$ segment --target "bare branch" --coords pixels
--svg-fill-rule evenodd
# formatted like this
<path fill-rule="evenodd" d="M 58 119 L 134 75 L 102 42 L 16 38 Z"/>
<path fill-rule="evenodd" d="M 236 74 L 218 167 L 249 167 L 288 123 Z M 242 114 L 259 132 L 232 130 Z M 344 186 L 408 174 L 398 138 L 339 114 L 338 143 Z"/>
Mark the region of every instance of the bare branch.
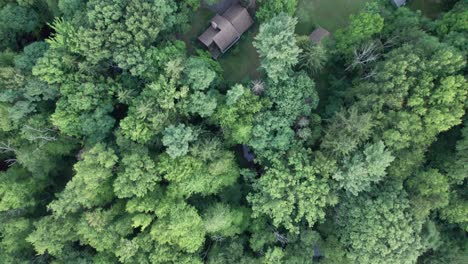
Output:
<path fill-rule="evenodd" d="M 22 127 L 25 130 L 37 133 L 40 135 L 29 136 L 28 140 L 29 139 L 31 141 L 36 141 L 38 140 L 47 142 L 51 141 L 55 141 L 58 139 L 54 136 L 51 136 L 47 134 L 50 133 L 56 134 L 57 130 L 56 128 L 51 128 L 53 129 L 48 128 L 42 129 L 35 128 L 28 125 L 26 125 Z"/>
<path fill-rule="evenodd" d="M 29 138 L 32 141 L 38 140 L 49 141 L 56 141 L 57 139 L 56 137 L 46 136 L 33 136 Z"/>
<path fill-rule="evenodd" d="M 396 45 L 396 41 L 397 41 L 399 37 L 395 35 L 396 36 L 393 36 L 385 41 L 385 43 L 383 43 L 383 47 L 385 48 L 389 48 L 394 46 Z"/>
<path fill-rule="evenodd" d="M 11 146 L 11 144 L 9 141 L 8 143 L 0 142 L 0 153 L 7 153 L 11 152 L 13 153 L 17 153 L 17 150 Z"/>
<path fill-rule="evenodd" d="M 377 73 L 377 72 L 375 68 L 373 68 L 373 69 L 366 74 L 366 75 L 361 78 L 361 80 L 365 80 L 373 77 L 378 74 Z"/>
<path fill-rule="evenodd" d="M 263 93 L 265 89 L 265 83 L 261 80 L 253 80 L 251 84 L 251 89 L 254 94 L 259 95 Z"/>
<path fill-rule="evenodd" d="M 277 231 L 274 232 L 274 233 L 276 240 L 277 241 L 284 245 L 285 243 L 286 245 L 289 241 L 289 240 L 286 236 L 282 234 Z"/>
<path fill-rule="evenodd" d="M 9 159 L 5 160 L 5 162 L 8 166 L 9 167 L 10 167 L 17 163 L 17 159 Z"/>
<path fill-rule="evenodd" d="M 347 71 L 356 67 L 359 65 L 363 66 L 368 63 L 376 61 L 380 56 L 378 52 L 379 48 L 381 47 L 381 43 L 374 41 L 361 46 L 357 49 L 354 50 L 354 60 L 345 70 Z"/>

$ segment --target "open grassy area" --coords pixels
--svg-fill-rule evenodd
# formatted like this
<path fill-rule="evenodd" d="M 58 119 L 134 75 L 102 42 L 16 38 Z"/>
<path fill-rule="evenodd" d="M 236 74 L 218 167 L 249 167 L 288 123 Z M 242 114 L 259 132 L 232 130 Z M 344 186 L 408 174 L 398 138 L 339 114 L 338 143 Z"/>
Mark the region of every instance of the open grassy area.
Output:
<path fill-rule="evenodd" d="M 219 61 L 224 71 L 224 76 L 226 80 L 234 82 L 238 82 L 243 81 L 247 79 L 255 79 L 259 77 L 259 74 L 257 70 L 260 66 L 260 62 L 258 54 L 256 50 L 253 46 L 254 38 L 258 31 L 258 25 L 256 25 L 248 31 L 246 34 L 244 34 L 237 44 L 231 48 L 228 52 L 220 57 Z"/>
<path fill-rule="evenodd" d="M 299 0 L 299 3 L 296 15 L 299 21 L 296 30 L 297 34 L 309 34 L 315 27 L 319 26 L 323 27 L 332 32 L 347 25 L 350 15 L 359 12 L 369 0 Z M 430 18 L 436 18 L 446 7 L 441 0 L 409 0 L 407 6 L 413 10 L 421 10 L 422 14 Z"/>
<path fill-rule="evenodd" d="M 298 18 L 298 24 L 296 28 L 296 33 L 307 35 L 318 26 L 325 28 L 330 31 L 333 32 L 342 27 L 346 26 L 350 15 L 359 11 L 369 0 L 300 0 L 297 10 L 296 15 Z"/>
<path fill-rule="evenodd" d="M 441 12 L 442 12 L 447 8 L 441 0 L 413 0 L 408 3 L 408 7 L 412 9 L 413 10 L 419 10 L 426 16 L 433 19 L 437 18 Z"/>

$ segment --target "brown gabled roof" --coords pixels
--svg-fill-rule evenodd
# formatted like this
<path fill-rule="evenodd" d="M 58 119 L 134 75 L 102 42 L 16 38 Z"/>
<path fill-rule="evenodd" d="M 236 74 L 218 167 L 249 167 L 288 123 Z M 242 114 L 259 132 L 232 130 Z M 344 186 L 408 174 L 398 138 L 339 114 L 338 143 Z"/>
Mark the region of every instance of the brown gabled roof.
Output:
<path fill-rule="evenodd" d="M 322 39 L 331 35 L 332 34 L 323 28 L 321 27 L 319 27 L 313 31 L 310 35 L 309 37 L 312 42 L 319 43 L 323 40 Z"/>
<path fill-rule="evenodd" d="M 210 27 L 201 35 L 200 35 L 198 39 L 206 46 L 208 47 L 213 43 L 213 39 L 219 31 L 218 30 L 213 28 L 214 27 Z"/>
<path fill-rule="evenodd" d="M 232 6 L 221 15 L 216 15 L 211 21 L 211 26 L 198 38 L 205 46 L 210 47 L 214 42 L 223 53 L 228 50 L 253 23 L 253 21 L 246 9 L 237 4 Z"/>
<path fill-rule="evenodd" d="M 227 10 L 226 11 L 223 15 L 227 20 L 231 22 L 231 23 L 240 35 L 241 35 L 250 28 L 250 27 L 254 22 L 253 20 L 246 9 L 239 5 L 233 5 Z"/>
<path fill-rule="evenodd" d="M 231 44 L 237 40 L 240 36 L 235 27 L 224 17 L 217 15 L 212 19 L 212 23 L 215 23 L 216 27 L 220 30 L 213 38 L 213 40 L 220 49 L 223 52 L 229 48 Z"/>

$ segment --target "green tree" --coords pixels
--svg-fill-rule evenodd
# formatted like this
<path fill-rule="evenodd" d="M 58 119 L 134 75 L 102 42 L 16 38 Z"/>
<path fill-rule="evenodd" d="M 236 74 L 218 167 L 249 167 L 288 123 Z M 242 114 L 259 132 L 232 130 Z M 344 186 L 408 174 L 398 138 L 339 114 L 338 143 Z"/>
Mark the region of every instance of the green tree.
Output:
<path fill-rule="evenodd" d="M 142 92 L 135 98 L 131 100 L 129 110 L 127 116 L 120 122 L 120 126 L 124 135 L 128 138 L 137 142 L 145 144 L 154 140 L 158 134 L 162 133 L 169 124 L 177 108 L 178 102 L 186 97 L 188 93 L 188 88 L 183 86 L 179 86 L 177 79 L 170 79 L 160 76 L 159 80 L 155 81 L 144 87 Z M 127 93 L 124 89 L 122 93 Z"/>
<path fill-rule="evenodd" d="M 376 7 L 375 3 L 367 5 L 366 10 L 356 15 L 351 15 L 349 26 L 344 29 L 338 30 L 334 35 L 337 43 L 336 46 L 337 50 L 343 54 L 349 56 L 353 51 L 357 49 L 359 45 L 363 44 L 370 40 L 374 37 L 381 32 L 384 26 L 384 18 L 376 11 Z"/>
<path fill-rule="evenodd" d="M 352 107 L 347 110 L 343 109 L 336 113 L 330 121 L 328 126 L 325 129 L 325 134 L 322 138 L 321 148 L 328 151 L 336 157 L 340 157 L 348 155 L 358 147 L 362 143 L 366 142 L 371 135 L 374 124 L 372 120 L 372 115 L 367 113 L 360 113 L 356 107 Z"/>
<path fill-rule="evenodd" d="M 209 207 L 203 215 L 203 219 L 205 224 L 205 228 L 208 235 L 209 235 L 215 240 L 220 240 L 228 237 L 232 237 L 236 235 L 240 235 L 244 231 L 245 231 L 249 223 L 250 213 L 248 209 L 240 207 L 238 208 L 232 208 L 226 204 L 218 203 Z"/>
<path fill-rule="evenodd" d="M 207 259 L 209 264 L 235 263 L 250 264 L 255 264 L 260 262 L 248 253 L 244 246 L 244 241 L 241 239 L 234 239 L 231 241 L 223 241 L 223 243 L 218 243 L 214 244 L 211 248 Z"/>
<path fill-rule="evenodd" d="M 187 78 L 188 83 L 193 90 L 199 90 L 197 91 L 206 90 L 212 84 L 216 77 L 216 72 L 213 70 L 205 59 L 198 57 L 193 57 L 188 59 L 185 66 L 184 72 Z"/>
<path fill-rule="evenodd" d="M 19 218 L 15 218 L 9 221 L 3 219 L 1 220 L 2 224 L 0 228 L 0 232 L 2 239 L 0 242 L 0 257 L 2 257 L 2 260 L 6 262 L 23 262 L 25 263 L 31 258 L 29 257 L 34 255 L 34 251 L 30 244 L 26 241 L 26 237 L 31 233 L 33 228 L 32 221 L 24 216 Z"/>
<path fill-rule="evenodd" d="M 86 82 L 78 84 L 70 82 L 61 86 L 60 91 L 62 97 L 57 101 L 55 113 L 51 117 L 53 124 L 60 128 L 62 132 L 68 135 L 82 138 L 86 138 L 91 142 L 97 142 L 106 137 L 114 125 L 115 119 L 109 115 L 113 109 L 108 83 L 94 83 Z"/>
<path fill-rule="evenodd" d="M 436 39 L 427 36 L 418 40 L 420 45 L 407 45 L 393 50 L 387 55 L 388 59 L 378 64 L 375 76 L 369 81 L 362 82 L 354 88 L 353 94 L 358 98 L 357 105 L 364 112 L 371 110 L 372 115 L 377 119 L 375 123 L 381 137 L 387 147 L 395 154 L 396 160 L 389 169 L 394 176 L 404 178 L 409 176 L 424 160 L 424 151 L 436 138 L 437 134 L 461 123 L 461 119 L 464 114 L 463 106 L 466 99 L 466 79 L 457 73 L 466 65 L 461 54 L 456 50 L 439 43 Z"/>
<path fill-rule="evenodd" d="M 0 68 L 0 85 L 2 86 L 0 89 L 0 101 L 8 112 L 8 118 L 14 125 L 19 126 L 21 122 L 27 117 L 36 112 L 50 109 L 51 101 L 55 99 L 57 95 L 57 90 L 55 86 L 50 86 L 36 78 L 25 75 L 15 68 L 9 67 Z"/>
<path fill-rule="evenodd" d="M 269 248 L 264 257 L 262 261 L 262 263 L 267 264 L 278 264 L 283 263 L 284 259 L 284 251 L 279 247 L 272 247 L 274 248 Z"/>
<path fill-rule="evenodd" d="M 247 199 L 252 205 L 252 217 L 258 217 L 265 215 L 271 218 L 274 226 L 279 227 L 283 227 L 292 232 L 299 232 L 298 225 L 304 221 L 311 227 L 317 222 L 325 220 L 325 207 L 336 204 L 337 200 L 331 189 L 328 181 L 334 168 L 334 164 L 330 161 L 326 159 L 319 153 L 317 153 L 314 161 L 310 162 L 307 153 L 290 151 L 286 164 L 278 163 L 267 169 L 261 177 L 253 182 L 253 192 L 248 195 Z"/>
<path fill-rule="evenodd" d="M 438 171 L 433 169 L 434 170 L 422 171 L 417 173 L 407 181 L 408 189 L 411 195 L 411 200 L 415 208 L 415 212 L 419 217 L 423 218 L 429 215 L 430 211 L 448 206 L 449 200 L 449 185 L 446 176 L 442 175 Z"/>
<path fill-rule="evenodd" d="M 176 197 L 189 197 L 195 194 L 208 195 L 217 193 L 223 188 L 233 185 L 239 176 L 239 169 L 233 153 L 223 150 L 215 149 L 211 155 L 204 160 L 203 151 L 197 151 L 198 149 L 209 148 L 210 141 L 206 144 L 199 147 L 189 155 L 174 159 L 167 155 L 162 155 L 158 164 L 157 163 L 158 170 L 162 177 L 169 182 L 168 191 L 168 195 Z"/>
<path fill-rule="evenodd" d="M 205 93 L 197 91 L 194 93 L 190 95 L 189 102 L 189 109 L 191 113 L 195 113 L 199 115 L 204 118 L 209 117 L 214 113 L 217 106 L 217 100 L 218 94 L 216 90 L 210 90 L 206 93 Z"/>
<path fill-rule="evenodd" d="M 168 127 L 164 130 L 164 135 L 162 140 L 163 144 L 167 147 L 166 151 L 173 159 L 183 156 L 187 154 L 190 142 L 195 140 L 197 137 L 196 133 L 189 127 L 187 127 L 183 124 L 179 124 L 176 126 L 172 125 Z"/>
<path fill-rule="evenodd" d="M 336 223 L 337 233 L 340 237 L 340 241 L 346 250 L 346 255 L 352 262 L 361 263 L 415 263 L 419 255 L 422 248 L 420 234 L 421 224 L 417 222 L 412 214 L 410 204 L 404 191 L 393 188 L 390 185 L 383 190 L 375 189 L 370 193 L 364 194 L 355 197 L 349 196 L 337 207 Z"/>
<path fill-rule="evenodd" d="M 333 176 L 333 179 L 339 181 L 339 185 L 347 191 L 354 195 L 358 195 L 359 192 L 369 190 L 372 183 L 376 183 L 382 180 L 386 175 L 386 168 L 390 165 L 394 158 L 389 151 L 385 149 L 385 145 L 381 140 L 373 144 L 367 144 L 362 151 L 358 151 L 351 156 L 344 158 L 341 169 L 336 172 Z"/>
<path fill-rule="evenodd" d="M 449 197 L 449 201 L 448 205 L 440 210 L 440 217 L 450 223 L 456 224 L 463 230 L 467 233 L 468 227 L 468 204 L 466 196 L 464 192 L 463 186 L 450 191 Z M 446 197 L 442 196 L 446 194 L 442 193 L 441 197 L 444 198 Z M 446 202 L 443 200 L 439 200 L 439 205 L 441 201 L 442 202 Z"/>
<path fill-rule="evenodd" d="M 99 206 L 111 201 L 114 197 L 112 185 L 112 181 L 114 176 L 113 171 L 118 159 L 113 150 L 108 148 L 102 144 L 98 144 L 84 153 L 82 160 L 75 164 L 74 169 L 76 173 L 72 179 L 67 184 L 65 188 L 48 207 L 52 210 L 55 216 L 63 216 L 69 213 L 75 213 L 85 208 L 91 208 L 95 206 Z"/>
<path fill-rule="evenodd" d="M 267 101 L 255 96 L 252 92 L 241 85 L 236 85 L 227 92 L 225 103 L 220 105 L 217 109 L 214 117 L 221 127 L 224 135 L 227 141 L 239 144 L 244 144 L 251 140 L 254 121 L 256 116 L 261 110 L 267 106 Z"/>
<path fill-rule="evenodd" d="M 304 72 L 290 77 L 282 82 L 272 83 L 266 91 L 266 94 L 273 103 L 274 108 L 279 115 L 292 124 L 301 116 L 310 116 L 312 111 L 318 106 L 319 99 L 315 88 L 315 84 Z"/>
<path fill-rule="evenodd" d="M 294 36 L 295 25 L 297 24 L 297 19 L 282 13 L 269 20 L 266 24 L 262 24 L 253 44 L 259 54 L 261 61 L 261 66 L 265 71 L 269 79 L 274 82 L 287 79 L 292 66 L 294 66 L 298 61 L 298 57 L 300 50 L 296 44 L 296 40 Z"/>
<path fill-rule="evenodd" d="M 3 50 L 7 48 L 12 48 L 16 49 L 17 45 L 16 43 L 18 38 L 25 34 L 31 33 L 37 30 L 39 26 L 40 21 L 39 16 L 34 9 L 26 7 L 11 3 L 1 6 L 0 13 L 0 34 L 2 37 L 0 41 L 0 50 Z"/>
<path fill-rule="evenodd" d="M 264 22 L 270 20 L 277 15 L 284 12 L 290 16 L 294 16 L 298 2 L 297 0 L 261 0 L 257 2 L 260 4 L 260 7 L 256 14 L 256 16 L 260 21 Z"/>
<path fill-rule="evenodd" d="M 85 24 L 76 26 L 76 37 L 70 45 L 73 50 L 79 53 L 92 63 L 96 64 L 103 60 L 109 59 L 113 59 L 120 68 L 128 70 L 134 75 L 140 75 L 143 71 L 140 66 L 144 59 L 145 52 L 156 39 L 162 30 L 171 29 L 175 22 L 176 16 L 172 16 L 176 8 L 175 3 L 170 1 L 139 0 L 130 2 L 121 0 L 119 1 L 89 1 L 86 6 L 87 8 L 87 20 Z"/>
<path fill-rule="evenodd" d="M 204 241 L 205 231 L 202 218 L 199 216 L 195 208 L 184 203 L 178 203 L 173 205 L 172 209 L 166 213 L 157 215 L 161 218 L 153 224 L 151 228 L 151 237 L 159 243 L 175 246 L 189 253 L 193 253 L 200 249 Z"/>
<path fill-rule="evenodd" d="M 156 186 L 160 180 L 160 178 L 157 172 L 156 165 L 152 158 L 150 156 L 147 149 L 140 147 L 129 150 L 126 150 L 119 165 L 119 171 L 113 185 L 116 196 L 120 198 L 126 198 L 134 196 L 140 197 L 146 195 L 147 193 L 155 190 Z"/>
<path fill-rule="evenodd" d="M 468 10 L 467 12 L 468 3 L 465 1 L 458 1 L 454 7 L 448 12 L 443 15 L 441 19 L 436 22 L 436 30 L 438 34 L 445 42 L 449 43 L 454 46 L 465 52 L 467 51 L 467 35 L 468 23 L 466 22 L 468 18 Z"/>
<path fill-rule="evenodd" d="M 76 231 L 79 237 L 80 242 L 83 244 L 89 245 L 99 252 L 113 252 L 118 245 L 121 244 L 125 237 L 131 234 L 133 230 L 131 224 L 131 215 L 123 215 L 124 207 L 122 203 L 113 205 L 109 210 L 104 210 L 100 208 L 90 211 L 84 212 L 80 218 L 76 226 Z"/>
<path fill-rule="evenodd" d="M 0 212 L 6 212 L 20 210 L 18 211 L 30 210 L 36 206 L 38 202 L 37 197 L 38 192 L 40 192 L 44 184 L 40 181 L 31 177 L 27 170 L 18 166 L 13 167 L 4 172 L 0 172 Z"/>
<path fill-rule="evenodd" d="M 265 157 L 272 156 L 273 152 L 279 152 L 283 153 L 289 149 L 294 138 L 294 131 L 291 129 L 289 120 L 278 116 L 276 113 L 269 111 L 260 114 L 256 119 L 252 132 L 252 137 L 249 143 L 254 149 L 258 153 Z"/>
<path fill-rule="evenodd" d="M 78 241 L 78 235 L 76 232 L 76 226 L 78 222 L 78 218 L 72 217 L 56 218 L 52 216 L 44 216 L 34 223 L 35 230 L 28 236 L 27 241 L 33 245 L 35 250 L 39 254 L 47 253 L 53 256 L 59 257 L 67 254 L 66 248 L 74 241 Z"/>
<path fill-rule="evenodd" d="M 456 142 L 455 154 L 452 160 L 450 160 L 448 166 L 447 170 L 447 174 L 455 183 L 461 184 L 468 176 L 468 172 L 467 174 L 468 168 L 468 127 L 465 120 L 465 123 L 461 131 L 462 138 Z"/>
<path fill-rule="evenodd" d="M 23 53 L 20 54 L 16 56 L 14 60 L 15 68 L 19 69 L 23 73 L 29 73 L 31 72 L 33 67 L 36 63 L 38 59 L 42 57 L 47 50 L 49 45 L 45 42 L 39 41 L 38 42 L 34 42 L 30 44 L 23 49 Z"/>
<path fill-rule="evenodd" d="M 327 50 L 324 45 L 320 43 L 316 44 L 311 42 L 309 37 L 306 36 L 298 38 L 298 45 L 301 49 L 301 51 L 298 58 L 298 62 L 300 69 L 306 70 L 309 74 L 316 74 L 320 72 L 325 65 L 328 59 L 328 55 Z"/>

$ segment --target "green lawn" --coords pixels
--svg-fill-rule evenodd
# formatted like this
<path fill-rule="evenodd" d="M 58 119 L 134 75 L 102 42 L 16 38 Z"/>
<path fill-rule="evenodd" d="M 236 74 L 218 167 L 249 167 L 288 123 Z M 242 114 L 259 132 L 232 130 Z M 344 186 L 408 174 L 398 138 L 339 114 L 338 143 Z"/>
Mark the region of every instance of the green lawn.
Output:
<path fill-rule="evenodd" d="M 231 48 L 228 52 L 220 57 L 219 61 L 224 71 L 224 78 L 228 81 L 235 82 L 239 82 L 243 81 L 247 79 L 254 79 L 259 78 L 259 74 L 257 70 L 260 66 L 260 62 L 258 54 L 256 50 L 253 46 L 254 37 L 258 31 L 258 25 L 256 25 L 248 31 L 246 34 L 244 34 L 237 44 Z"/>
<path fill-rule="evenodd" d="M 347 25 L 350 14 L 357 13 L 369 0 L 299 0 L 299 3 L 296 14 L 298 18 L 298 24 L 296 30 L 297 34 L 307 35 L 311 33 L 318 25 L 332 32 Z"/>
<path fill-rule="evenodd" d="M 342 27 L 346 26 L 350 15 L 359 12 L 360 9 L 363 8 L 366 2 L 370 2 L 372 0 L 299 0 L 299 3 L 296 15 L 299 21 L 296 29 L 296 33 L 305 35 L 310 33 L 315 27 L 319 26 L 323 27 L 332 32 L 333 32 Z M 430 18 L 436 18 L 445 8 L 442 0 L 410 0 L 407 6 L 413 10 L 420 10 L 426 16 Z"/>
<path fill-rule="evenodd" d="M 428 17 L 433 19 L 437 18 L 440 13 L 443 12 L 446 7 L 441 0 L 413 0 L 408 3 L 408 7 L 413 10 L 421 10 L 422 14 L 423 14 Z"/>

